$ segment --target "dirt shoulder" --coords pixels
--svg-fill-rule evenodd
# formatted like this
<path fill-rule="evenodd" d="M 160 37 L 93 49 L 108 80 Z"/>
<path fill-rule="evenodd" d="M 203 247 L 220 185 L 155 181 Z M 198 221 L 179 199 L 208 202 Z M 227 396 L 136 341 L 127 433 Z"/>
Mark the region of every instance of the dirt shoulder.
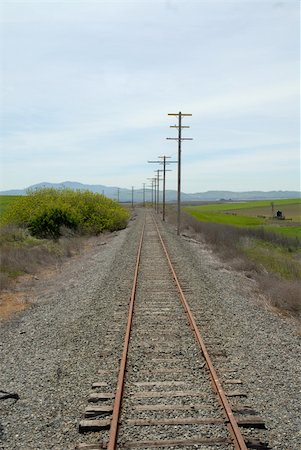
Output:
<path fill-rule="evenodd" d="M 8 320 L 13 314 L 24 310 L 35 304 L 38 299 L 45 294 L 48 295 L 51 291 L 55 291 L 70 272 L 70 268 L 77 264 L 84 264 L 98 252 L 100 247 L 111 243 L 118 233 L 115 232 L 111 233 L 107 233 L 92 237 L 82 238 L 77 250 L 70 257 L 66 257 L 59 261 L 46 267 L 41 268 L 32 274 L 21 275 L 14 280 L 7 289 L 0 291 L 0 320 Z"/>

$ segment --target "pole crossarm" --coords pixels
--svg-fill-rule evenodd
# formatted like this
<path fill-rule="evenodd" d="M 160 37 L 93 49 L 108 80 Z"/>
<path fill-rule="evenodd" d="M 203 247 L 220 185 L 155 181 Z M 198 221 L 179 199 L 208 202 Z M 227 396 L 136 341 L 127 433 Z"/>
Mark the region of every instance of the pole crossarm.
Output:
<path fill-rule="evenodd" d="M 181 116 L 179 115 L 184 116 L 192 116 L 192 114 L 188 113 L 184 113 L 178 112 L 180 113 L 168 113 L 168 116 Z"/>
<path fill-rule="evenodd" d="M 178 163 L 178 161 L 176 160 L 172 160 L 174 161 L 166 161 L 165 165 L 166 164 L 167 165 L 173 163 Z M 159 163 L 164 165 L 164 161 L 159 161 Z"/>
<path fill-rule="evenodd" d="M 181 138 L 183 137 L 179 138 L 172 138 L 168 137 L 165 139 L 170 140 L 179 140 L 177 141 L 182 140 L 180 141 L 189 140 L 193 140 L 193 138 Z"/>
<path fill-rule="evenodd" d="M 159 156 L 157 157 L 162 159 L 162 161 L 158 161 L 159 163 L 160 164 L 165 166 L 172 163 L 176 163 L 179 161 L 172 161 L 174 160 L 168 161 L 165 159 L 170 158 L 172 157 L 170 156 L 166 156 L 162 155 L 164 156 Z"/>

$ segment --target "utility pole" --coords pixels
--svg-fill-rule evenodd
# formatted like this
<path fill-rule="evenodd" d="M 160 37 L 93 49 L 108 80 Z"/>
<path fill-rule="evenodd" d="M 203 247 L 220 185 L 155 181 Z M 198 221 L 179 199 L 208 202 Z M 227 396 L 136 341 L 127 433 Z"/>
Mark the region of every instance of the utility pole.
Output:
<path fill-rule="evenodd" d="M 153 208 L 154 205 L 154 198 L 153 194 L 154 184 L 154 178 L 146 178 L 151 181 L 151 204 Z"/>
<path fill-rule="evenodd" d="M 163 156 L 159 156 L 159 158 L 163 158 L 163 213 L 162 220 L 165 221 L 165 194 L 166 176 L 166 159 L 171 157 L 169 157 L 164 155 Z M 168 171 L 170 171 L 169 169 Z"/>
<path fill-rule="evenodd" d="M 178 113 L 171 113 L 167 114 L 170 116 L 174 116 L 178 117 L 178 125 L 174 125 L 169 127 L 172 128 L 178 128 L 178 137 L 176 138 L 166 138 L 169 140 L 178 140 L 178 179 L 177 212 L 177 235 L 180 235 L 180 223 L 181 215 L 180 211 L 181 205 L 181 141 L 186 140 L 191 140 L 194 138 L 183 138 L 182 135 L 182 128 L 191 128 L 188 126 L 183 126 L 182 123 L 182 117 L 185 116 L 192 116 L 192 114 L 185 114 L 180 112 Z"/>
<path fill-rule="evenodd" d="M 146 183 L 143 183 L 143 207 L 145 207 L 145 187 Z"/>
<path fill-rule="evenodd" d="M 117 188 L 117 201 L 119 204 L 119 200 L 120 188 Z"/>
<path fill-rule="evenodd" d="M 159 211 L 159 190 L 160 174 L 160 170 L 158 169 L 156 170 L 157 174 L 157 214 Z"/>
<path fill-rule="evenodd" d="M 160 172 L 163 172 L 163 170 L 158 169 L 154 171 L 157 173 L 157 200 L 156 204 L 157 202 L 157 207 L 156 212 L 159 213 L 159 206 L 160 198 L 159 200 L 160 190 L 160 180 L 161 182 L 162 178 L 160 178 Z"/>
<path fill-rule="evenodd" d="M 154 208 L 156 212 L 157 209 L 157 194 L 156 196 L 157 188 L 157 181 L 155 177 L 153 180 L 153 192 L 154 204 Z"/>
<path fill-rule="evenodd" d="M 134 186 L 132 186 L 132 210 L 134 206 Z"/>
<path fill-rule="evenodd" d="M 157 181 L 155 177 L 153 177 L 152 179 L 151 177 L 152 183 L 152 205 L 155 210 L 156 210 L 156 181 Z"/>
<path fill-rule="evenodd" d="M 163 164 L 163 216 L 162 218 L 164 222 L 165 220 L 165 192 L 166 176 L 166 172 L 172 170 L 167 170 L 166 168 L 166 164 L 173 163 L 177 163 L 177 161 L 167 161 L 165 160 L 171 157 L 169 156 L 164 156 L 159 156 L 157 157 L 164 160 L 150 161 L 147 162 L 149 163 L 156 163 Z"/>

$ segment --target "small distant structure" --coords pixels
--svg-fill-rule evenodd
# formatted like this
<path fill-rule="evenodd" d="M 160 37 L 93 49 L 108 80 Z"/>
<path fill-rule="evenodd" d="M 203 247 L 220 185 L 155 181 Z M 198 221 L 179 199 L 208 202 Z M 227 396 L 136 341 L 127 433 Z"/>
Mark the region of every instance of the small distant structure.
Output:
<path fill-rule="evenodd" d="M 276 218 L 279 220 L 285 220 L 285 216 L 283 215 L 282 211 L 278 210 L 275 217 Z"/>
<path fill-rule="evenodd" d="M 275 207 L 274 202 L 271 202 L 272 212 L 272 218 L 274 219 L 281 220 L 285 220 L 285 216 L 283 215 L 282 211 L 278 210 L 277 211 L 275 215 Z"/>

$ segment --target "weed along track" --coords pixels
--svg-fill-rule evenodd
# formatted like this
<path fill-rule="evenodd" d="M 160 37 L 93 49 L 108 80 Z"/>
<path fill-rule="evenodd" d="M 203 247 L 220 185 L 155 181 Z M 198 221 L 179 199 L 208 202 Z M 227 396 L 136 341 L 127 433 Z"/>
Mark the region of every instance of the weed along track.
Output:
<path fill-rule="evenodd" d="M 180 283 L 164 241 L 164 230 L 160 231 L 151 213 L 147 211 L 140 239 L 133 284 L 123 345 L 120 349 L 119 368 L 103 355 L 103 364 L 95 381 L 79 430 L 82 435 L 81 443 L 76 446 L 77 450 L 118 449 L 180 448 L 219 449 L 268 449 L 268 445 L 262 441 L 263 422 L 246 403 L 239 379 L 230 378 L 221 383 L 212 362 L 195 319 L 189 307 L 189 284 Z M 112 346 L 116 345 L 113 322 L 112 327 Z M 116 322 L 122 317 L 116 312 Z"/>

